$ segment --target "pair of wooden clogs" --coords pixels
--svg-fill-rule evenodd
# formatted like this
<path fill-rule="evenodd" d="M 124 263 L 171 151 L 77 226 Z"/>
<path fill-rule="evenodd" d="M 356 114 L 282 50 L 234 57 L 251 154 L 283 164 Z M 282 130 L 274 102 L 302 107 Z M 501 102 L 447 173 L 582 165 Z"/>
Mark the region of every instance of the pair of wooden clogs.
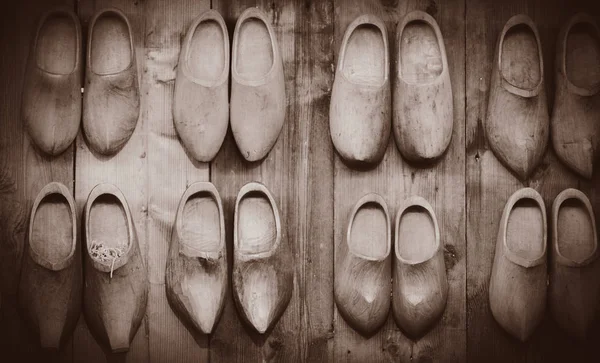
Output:
<path fill-rule="evenodd" d="M 341 158 L 349 165 L 370 167 L 380 162 L 387 148 L 392 124 L 397 147 L 406 160 L 417 163 L 428 163 L 437 159 L 445 152 L 451 140 L 453 125 L 453 99 L 444 41 L 438 25 L 433 17 L 422 11 L 414 11 L 407 14 L 398 25 L 396 34 L 393 94 L 390 85 L 390 61 L 387 31 L 384 23 L 374 15 L 362 15 L 355 19 L 348 27 L 344 35 L 338 58 L 330 105 L 330 132 L 333 143 Z"/>
<path fill-rule="evenodd" d="M 140 252 L 135 225 L 124 196 L 116 186 L 109 184 L 99 184 L 90 192 L 83 214 L 83 236 L 85 244 L 83 277 L 82 272 L 81 245 L 77 231 L 77 214 L 75 202 L 67 188 L 61 183 L 51 182 L 42 189 L 34 202 L 28 227 L 25 251 L 23 258 L 18 300 L 23 317 L 40 342 L 42 348 L 57 350 L 72 333 L 79 318 L 82 307 L 88 328 L 104 349 L 114 353 L 126 352 L 140 325 L 146 309 L 148 290 L 147 268 Z"/>
<path fill-rule="evenodd" d="M 395 321 L 409 338 L 417 339 L 426 333 L 442 315 L 445 309 L 448 292 L 448 286 L 443 251 L 437 219 L 431 205 L 421 197 L 414 196 L 403 202 L 396 215 L 393 259 L 390 255 L 392 229 L 386 203 L 380 195 L 372 193 L 362 197 L 351 211 L 347 231 L 337 250 L 335 264 L 334 296 L 338 310 L 347 322 L 362 334 L 368 336 L 373 334 L 386 322 L 391 302 Z"/>
<path fill-rule="evenodd" d="M 275 144 L 284 123 L 286 107 L 285 84 L 282 61 L 275 33 L 265 14 L 257 8 L 249 8 L 242 13 L 237 22 L 233 37 L 231 68 L 231 105 L 228 104 L 228 85 L 230 65 L 229 35 L 224 20 L 216 10 L 209 10 L 198 17 L 191 25 L 183 41 L 178 64 L 173 105 L 174 124 L 182 143 L 192 157 L 198 161 L 209 162 L 216 156 L 224 140 L 230 118 L 233 135 L 239 150 L 247 161 L 256 161 L 264 158 Z"/>
<path fill-rule="evenodd" d="M 547 252 L 547 230 L 546 211 L 542 197 L 532 188 L 523 188 L 514 193 L 506 203 L 500 223 L 489 289 L 490 308 L 495 319 L 507 332 L 524 342 L 531 335 L 544 316 L 547 300 L 554 319 L 563 330 L 576 337 L 585 337 L 596 317 L 600 304 L 600 264 L 598 257 L 597 237 L 594 212 L 588 199 L 580 190 L 566 189 L 555 198 L 552 208 L 552 240 L 550 251 L 549 285 L 548 289 Z"/>
<path fill-rule="evenodd" d="M 200 333 L 211 334 L 222 312 L 228 281 L 226 235 L 222 202 L 218 192 L 211 182 L 196 182 L 185 191 L 179 204 L 173 230 L 166 271 L 166 287 L 168 299 L 174 311 Z M 293 287 L 293 274 L 291 253 L 276 203 L 269 190 L 263 184 L 252 182 L 243 186 L 238 194 L 235 206 L 233 233 L 233 263 L 232 284 L 234 301 L 243 320 L 261 334 L 271 329 L 285 310 L 291 298 Z"/>
<path fill-rule="evenodd" d="M 136 58 L 130 23 L 126 16 L 119 9 L 102 9 L 91 18 L 88 33 L 84 91 L 82 107 L 82 74 L 83 60 L 81 27 L 78 17 L 73 11 L 61 8 L 52 10 L 43 15 L 39 23 L 32 43 L 27 65 L 23 91 L 22 114 L 26 129 L 33 143 L 46 154 L 57 155 L 63 152 L 70 146 L 77 135 L 83 112 L 83 131 L 91 148 L 101 154 L 110 155 L 122 148 L 135 129 L 139 114 L 140 102 Z"/>
<path fill-rule="evenodd" d="M 572 16 L 561 30 L 558 38 L 555 65 L 556 88 L 553 113 L 551 120 L 548 114 L 544 76 L 544 64 L 538 31 L 532 20 L 525 15 L 517 15 L 508 20 L 499 36 L 494 58 L 486 125 L 487 140 L 498 159 L 521 179 L 527 179 L 541 161 L 547 145 L 550 128 L 555 152 L 563 163 L 583 177 L 591 178 L 600 140 L 600 31 L 593 18 L 582 13 Z"/>

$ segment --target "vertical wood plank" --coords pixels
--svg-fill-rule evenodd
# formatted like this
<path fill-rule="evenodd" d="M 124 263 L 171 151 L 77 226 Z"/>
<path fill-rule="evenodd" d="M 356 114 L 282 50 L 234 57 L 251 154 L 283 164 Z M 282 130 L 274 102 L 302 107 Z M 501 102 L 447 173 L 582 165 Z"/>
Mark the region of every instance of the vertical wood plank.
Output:
<path fill-rule="evenodd" d="M 500 362 L 595 361 L 599 355 L 591 342 L 598 341 L 598 328 L 587 343 L 574 341 L 559 330 L 547 311 L 544 320 L 530 339 L 525 343 L 521 343 L 507 334 L 494 320 L 489 309 L 488 287 L 499 223 L 505 203 L 513 192 L 527 185 L 538 190 L 544 199 L 548 218 L 554 198 L 559 192 L 568 187 L 578 188 L 589 196 L 597 213 L 599 209 L 595 188 L 600 178 L 597 172 L 592 183 L 576 176 L 558 161 L 550 143 L 542 162 L 529 180 L 523 183 L 516 179 L 496 158 L 488 147 L 484 131 L 493 57 L 497 38 L 505 23 L 511 16 L 521 13 L 529 15 L 537 25 L 543 50 L 544 70 L 549 109 L 551 113 L 554 96 L 555 43 L 560 26 L 574 13 L 581 10 L 597 15 L 599 7 L 592 2 L 555 0 L 549 1 L 508 1 L 500 2 L 467 0 L 466 23 L 466 66 L 469 71 L 466 78 L 467 92 L 466 116 L 467 188 L 467 294 L 468 358 L 470 362 Z"/>
<path fill-rule="evenodd" d="M 287 106 L 286 119 L 277 142 L 266 158 L 262 162 L 248 163 L 240 155 L 230 131 L 219 153 L 211 165 L 211 180 L 219 191 L 224 205 L 229 264 L 231 270 L 233 251 L 233 216 L 235 200 L 239 189 L 249 181 L 261 181 L 272 193 L 277 203 L 290 248 L 294 256 L 294 283 L 292 299 L 281 319 L 270 333 L 260 335 L 245 327 L 239 319 L 230 291 L 227 296 L 223 315 L 210 341 L 210 362 L 273 361 L 300 361 L 301 343 L 301 307 L 303 303 L 300 294 L 301 270 L 299 266 L 302 262 L 299 258 L 298 221 L 300 212 L 298 203 L 300 182 L 299 168 L 300 162 L 301 136 L 298 122 L 295 118 L 296 97 L 295 82 L 297 69 L 295 55 L 295 25 L 296 17 L 294 2 L 289 0 L 277 2 L 267 1 L 240 1 L 235 3 L 214 0 L 212 6 L 224 16 L 232 38 L 237 17 L 248 7 L 257 6 L 265 12 L 275 31 L 283 61 Z"/>
<path fill-rule="evenodd" d="M 329 111 L 330 93 L 333 81 L 333 39 L 334 33 L 333 0 L 302 3 L 298 2 L 295 9 L 296 15 L 296 110 L 293 121 L 298 125 L 301 143 L 299 152 L 298 220 L 296 224 L 299 250 L 298 266 L 300 270 L 299 279 L 300 296 L 302 301 L 302 361 L 311 362 L 333 361 L 333 178 L 333 148 L 329 134 Z"/>
<path fill-rule="evenodd" d="M 425 168 L 416 168 L 402 159 L 392 136 L 384 159 L 375 169 L 367 171 L 359 171 L 348 168 L 336 153 L 335 160 L 335 245 L 342 243 L 347 226 L 349 212 L 362 195 L 375 191 L 387 201 L 392 221 L 401 201 L 412 195 L 420 195 L 430 202 L 436 213 L 445 250 L 445 256 L 449 287 L 449 295 L 445 312 L 440 322 L 424 337 L 414 342 L 403 335 L 390 314 L 386 323 L 376 334 L 369 338 L 365 338 L 350 327 L 336 311 L 335 320 L 335 361 L 361 362 L 432 361 L 463 362 L 466 355 L 465 292 L 465 238 L 464 187 L 465 176 L 464 145 L 464 15 L 464 1 L 449 1 L 442 4 L 428 1 L 410 1 L 404 2 L 335 0 L 335 51 L 337 56 L 346 27 L 359 15 L 369 13 L 379 16 L 387 25 L 390 48 L 390 69 L 394 77 L 395 43 L 395 27 L 402 16 L 413 10 L 426 11 L 436 19 L 443 35 L 446 48 L 454 98 L 454 126 L 451 144 L 446 154 L 435 165 Z"/>
<path fill-rule="evenodd" d="M 0 259 L 2 302 L 0 327 L 3 352 L 9 357 L 25 361 L 32 360 L 49 359 L 39 349 L 39 342 L 33 338 L 18 313 L 17 294 L 20 273 L 22 252 L 26 242 L 24 238 L 33 201 L 41 189 L 48 183 L 54 181 L 64 183 L 73 194 L 73 178 L 74 146 L 69 147 L 64 153 L 55 157 L 47 156 L 33 145 L 22 125 L 21 112 L 22 86 L 31 45 L 40 16 L 45 12 L 57 6 L 74 9 L 74 0 L 56 0 L 50 1 L 28 0 L 8 5 L 2 16 L 2 31 L 0 46 L 3 50 L 1 57 L 0 75 L 3 82 L 0 88 L 0 169 Z M 72 344 L 69 340 L 60 353 L 60 360 L 71 361 Z"/>
<path fill-rule="evenodd" d="M 210 1 L 179 0 L 166 2 L 157 0 L 148 0 L 145 4 L 146 29 L 145 34 L 145 75 L 141 90 L 148 103 L 143 116 L 147 123 L 148 190 L 148 220 L 149 266 L 150 291 L 148 308 L 149 350 L 151 361 L 158 362 L 197 362 L 208 361 L 208 338 L 199 334 L 191 334 L 176 316 L 168 303 L 165 293 L 165 271 L 172 230 L 178 203 L 187 186 L 197 181 L 209 181 L 209 165 L 205 163 L 197 163 L 187 155 L 177 136 L 172 117 L 172 101 L 176 70 L 181 42 L 192 21 L 203 12 L 210 8 Z"/>
<path fill-rule="evenodd" d="M 148 242 L 146 230 L 147 222 L 147 151 L 146 144 L 147 123 L 144 116 L 147 112 L 148 100 L 141 87 L 146 81 L 145 66 L 144 37 L 145 33 L 144 2 L 121 0 L 81 0 L 78 8 L 85 40 L 90 19 L 99 10 L 109 7 L 114 7 L 123 11 L 130 21 L 136 56 L 141 102 L 140 114 L 135 131 L 122 149 L 112 156 L 102 156 L 89 149 L 81 130 L 77 140 L 77 148 L 75 197 L 80 214 L 91 190 L 99 183 L 112 183 L 122 191 L 128 203 L 137 232 L 141 252 L 145 263 L 148 264 Z M 74 360 L 78 362 L 105 362 L 107 358 L 88 330 L 82 315 L 75 333 L 74 342 Z M 145 316 L 126 356 L 128 362 L 149 362 L 148 325 L 147 318 Z"/>

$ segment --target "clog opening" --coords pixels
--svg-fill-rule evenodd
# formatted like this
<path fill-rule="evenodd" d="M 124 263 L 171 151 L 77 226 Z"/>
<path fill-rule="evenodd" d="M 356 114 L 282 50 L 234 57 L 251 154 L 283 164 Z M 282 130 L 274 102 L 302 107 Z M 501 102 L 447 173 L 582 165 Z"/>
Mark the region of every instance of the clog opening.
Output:
<path fill-rule="evenodd" d="M 209 192 L 199 192 L 192 195 L 185 203 L 182 214 L 181 242 L 201 252 L 216 252 L 220 250 L 221 245 L 220 214 L 217 202 Z"/>
<path fill-rule="evenodd" d="M 429 212 L 421 206 L 415 205 L 404 210 L 398 224 L 397 241 L 397 252 L 402 259 L 413 262 L 422 262 L 428 260 L 435 254 L 438 245 L 436 241 L 435 224 Z"/>
<path fill-rule="evenodd" d="M 565 57 L 566 74 L 570 82 L 579 87 L 587 89 L 597 87 L 600 83 L 600 40 L 596 31 L 590 24 L 584 23 L 580 23 L 574 25 L 570 30 L 567 39 Z"/>
<path fill-rule="evenodd" d="M 545 241 L 544 238 L 544 217 L 539 205 L 535 200 L 528 198 L 524 198 L 516 202 L 513 207 L 508 218 L 506 230 L 506 244 L 508 249 L 513 253 L 527 260 L 533 260 L 538 258 L 543 254 Z"/>
<path fill-rule="evenodd" d="M 594 239 L 593 221 L 585 205 L 580 199 L 570 198 L 561 203 L 558 213 L 557 222 L 557 243 L 560 254 L 569 260 L 581 262 L 590 257 L 595 250 L 596 242 Z"/>
<path fill-rule="evenodd" d="M 389 228 L 388 223 L 384 209 L 380 204 L 373 202 L 369 202 L 364 204 L 359 208 L 354 216 L 350 230 L 350 236 L 348 244 L 350 250 L 357 255 L 380 259 L 386 257 L 388 252 L 389 237 L 388 232 Z"/>
<path fill-rule="evenodd" d="M 417 84 L 430 82 L 436 79 L 443 71 L 443 62 L 441 52 L 435 32 L 431 25 L 424 21 L 412 21 L 407 24 L 402 32 L 400 43 L 399 45 L 400 49 L 399 53 L 402 78 L 407 82 Z"/>
<path fill-rule="evenodd" d="M 236 247 L 240 252 L 250 254 L 267 252 L 271 250 L 275 243 L 277 238 L 277 229 L 274 211 L 267 196 L 259 192 L 250 192 L 242 197 L 238 206 L 237 235 L 237 243 Z"/>
<path fill-rule="evenodd" d="M 73 245 L 73 219 L 70 206 L 66 198 L 62 195 L 57 193 L 46 195 L 40 202 L 33 218 L 33 222 L 31 230 L 30 243 L 31 247 L 45 260 L 54 263 L 62 261 L 69 256 Z"/>
<path fill-rule="evenodd" d="M 125 19 L 113 12 L 106 12 L 97 19 L 92 31 L 92 37 L 90 47 L 91 66 L 94 73 L 102 75 L 118 73 L 124 71 L 130 66 L 133 57 L 131 49 L 129 29 Z"/>
<path fill-rule="evenodd" d="M 189 51 L 187 57 L 187 62 L 188 68 L 194 77 L 206 81 L 213 82 L 218 80 L 222 74 L 224 69 L 226 60 L 224 47 L 230 45 L 225 43 L 224 38 L 223 30 L 221 26 L 217 21 L 210 20 L 200 22 L 195 29 L 189 45 Z"/>
<path fill-rule="evenodd" d="M 87 245 L 90 256 L 97 261 L 106 264 L 111 264 L 118 258 L 123 256 L 128 250 L 130 238 L 128 226 L 127 216 L 123 206 L 118 198 L 111 194 L 102 194 L 95 199 L 91 205 L 87 225 L 89 227 Z"/>
<path fill-rule="evenodd" d="M 272 67 L 274 60 L 273 47 L 268 29 L 265 23 L 257 18 L 248 18 L 242 22 L 238 30 L 237 47 L 237 54 L 235 66 L 239 76 L 248 80 L 259 80 L 266 76 Z"/>
<path fill-rule="evenodd" d="M 384 40 L 382 31 L 376 26 L 372 24 L 361 24 L 355 28 L 348 39 L 344 55 L 342 71 L 346 78 L 354 82 L 364 84 L 376 86 L 381 85 L 385 80 L 386 75 L 385 68 L 386 56 Z"/>
<path fill-rule="evenodd" d="M 541 79 L 541 72 L 538 46 L 535 35 L 531 28 L 524 24 L 520 24 L 513 27 L 506 32 L 503 40 L 501 52 L 501 72 L 504 79 L 512 85 L 519 88 L 528 90 L 532 89 L 538 85 Z"/>
<path fill-rule="evenodd" d="M 72 73 L 75 68 L 78 54 L 77 35 L 76 27 L 71 17 L 64 14 L 55 14 L 48 17 L 40 28 L 36 46 L 36 59 L 38 67 L 45 71 L 50 73 L 64 75 Z"/>

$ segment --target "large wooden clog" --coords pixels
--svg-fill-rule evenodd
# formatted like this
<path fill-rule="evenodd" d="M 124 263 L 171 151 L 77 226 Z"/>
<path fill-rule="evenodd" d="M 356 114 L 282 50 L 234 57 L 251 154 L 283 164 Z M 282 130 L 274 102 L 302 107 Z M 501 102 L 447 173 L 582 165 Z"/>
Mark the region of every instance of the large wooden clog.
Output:
<path fill-rule="evenodd" d="M 438 158 L 445 152 L 451 140 L 453 127 L 453 99 L 447 59 L 443 38 L 438 25 L 434 18 L 422 11 L 414 11 L 407 14 L 398 25 L 396 35 L 396 75 L 393 87 L 393 128 L 397 147 L 405 159 L 417 163 L 428 163 Z"/>
<path fill-rule="evenodd" d="M 292 295 L 293 287 L 293 261 L 290 249 L 275 200 L 267 188 L 260 183 L 252 182 L 243 186 L 239 191 L 235 205 L 234 226 L 233 295 L 238 311 L 243 320 L 261 334 L 270 330 L 285 311 Z"/>
<path fill-rule="evenodd" d="M 334 296 L 338 310 L 347 323 L 363 335 L 369 336 L 375 333 L 386 321 L 390 307 L 391 281 L 392 274 L 390 253 L 391 247 L 391 225 L 387 205 L 381 196 L 373 192 L 364 196 L 356 203 L 349 216 L 348 227 L 343 241 L 339 241 L 334 268 Z"/>
<path fill-rule="evenodd" d="M 99 10 L 91 19 L 88 31 L 87 58 L 84 99 L 83 100 L 83 128 L 85 136 L 91 148 L 100 154 L 109 155 L 116 153 L 128 141 L 135 129 L 140 111 L 140 102 L 137 67 L 132 30 L 128 19 L 122 11 L 112 8 Z"/>
<path fill-rule="evenodd" d="M 72 143 L 78 132 L 82 113 L 81 90 L 82 68 L 81 29 L 78 17 L 73 11 L 68 9 L 58 8 L 45 13 L 40 20 L 32 43 L 26 70 L 23 89 L 22 108 L 21 112 L 25 128 L 34 144 L 43 152 L 50 155 L 58 155 L 65 151 Z"/>
<path fill-rule="evenodd" d="M 406 335 L 414 339 L 420 338 L 440 319 L 445 309 L 448 293 L 448 286 L 444 258 L 444 250 L 436 217 L 432 207 L 423 197 L 413 196 L 404 202 L 399 209 L 396 216 L 395 231 L 395 256 L 393 268 L 393 282 L 392 305 L 395 320 Z"/>
<path fill-rule="evenodd" d="M 235 28 L 233 37 L 231 71 L 232 78 L 230 116 L 231 127 L 235 141 L 242 156 L 249 161 L 255 161 L 263 159 L 275 144 L 282 129 L 285 118 L 286 108 L 286 102 L 285 83 L 282 60 L 275 33 L 264 12 L 256 8 L 248 8 L 239 17 Z"/>
<path fill-rule="evenodd" d="M 216 10 L 209 10 L 198 17 L 191 25 L 184 40 L 180 54 L 175 83 L 173 106 L 173 115 L 174 125 L 183 145 L 193 158 L 202 162 L 209 162 L 216 156 L 226 135 L 229 119 L 228 87 L 229 73 L 229 37 L 226 25 L 221 15 Z"/>
<path fill-rule="evenodd" d="M 549 122 L 544 77 L 544 65 L 538 31 L 532 20 L 524 14 L 514 16 L 508 20 L 499 36 L 494 57 L 487 116 L 485 127 L 488 143 L 498 159 L 521 179 L 527 179 L 540 162 L 547 146 L 549 134 Z"/>
<path fill-rule="evenodd" d="M 388 145 L 391 128 L 391 93 L 390 88 L 388 38 L 385 24 L 375 15 L 361 15 L 348 26 L 344 35 L 338 56 L 337 67 L 331 97 L 329 116 L 331 138 L 337 152 L 348 165 L 360 167 L 372 167 L 382 160 Z"/>
<path fill-rule="evenodd" d="M 598 307 L 600 303 L 600 261 L 598 257 L 598 244 L 594 213 L 589 200 L 581 191 L 574 189 L 566 189 L 555 198 L 552 208 L 552 236 L 549 297 L 549 307 L 554 319 L 563 330 L 576 337 L 585 338 L 598 315 Z"/>
<path fill-rule="evenodd" d="M 523 341 L 527 340 L 541 321 L 545 311 L 547 287 L 547 264 L 546 260 L 547 232 L 546 212 L 543 200 L 537 191 L 531 188 L 524 188 L 515 192 L 506 203 L 500 222 L 489 289 L 489 301 L 492 314 L 501 327 L 515 337 Z"/>
<path fill-rule="evenodd" d="M 168 300 L 175 311 L 198 331 L 205 334 L 211 334 L 222 312 L 227 283 L 228 274 L 223 209 L 220 196 L 213 184 L 208 182 L 196 182 L 189 187 L 183 195 L 179 204 L 173 229 L 166 271 L 166 288 Z"/>
<path fill-rule="evenodd" d="M 45 349 L 58 350 L 66 341 L 72 333 L 80 316 L 82 297 L 82 265 L 77 233 L 77 223 L 75 202 L 69 191 L 63 184 L 52 182 L 43 188 L 34 201 L 27 233 L 27 241 L 23 258 L 18 300 L 22 315 L 30 329 L 39 340 L 41 347 Z"/>
<path fill-rule="evenodd" d="M 594 164 L 598 157 L 600 137 L 600 30 L 592 17 L 583 13 L 579 13 L 571 17 L 562 28 L 558 37 L 556 59 L 556 87 L 553 111 L 551 121 L 553 146 L 559 159 L 566 165 L 580 175 L 591 180 Z"/>
<path fill-rule="evenodd" d="M 88 328 L 102 347 L 113 353 L 127 352 L 145 314 L 149 286 L 147 274 L 147 268 L 140 251 L 135 225 L 125 197 L 117 187 L 111 184 L 99 184 L 90 191 L 84 210 L 84 232 L 86 244 L 84 276 L 85 280 L 84 295 L 84 314 Z"/>

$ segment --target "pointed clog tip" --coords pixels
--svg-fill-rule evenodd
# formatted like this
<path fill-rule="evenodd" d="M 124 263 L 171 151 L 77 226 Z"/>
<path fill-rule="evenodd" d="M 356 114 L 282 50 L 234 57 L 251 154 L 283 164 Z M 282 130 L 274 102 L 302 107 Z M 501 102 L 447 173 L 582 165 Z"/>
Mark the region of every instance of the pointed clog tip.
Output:
<path fill-rule="evenodd" d="M 216 324 L 216 317 L 212 314 L 208 313 L 208 311 L 213 311 L 216 309 L 208 309 L 201 312 L 195 319 L 198 326 L 203 334 L 211 334 Z"/>
<path fill-rule="evenodd" d="M 263 334 L 268 330 L 270 323 L 270 321 L 268 317 L 264 316 L 256 316 L 252 317 L 248 317 L 251 319 L 249 319 L 252 325 L 258 333 Z"/>

